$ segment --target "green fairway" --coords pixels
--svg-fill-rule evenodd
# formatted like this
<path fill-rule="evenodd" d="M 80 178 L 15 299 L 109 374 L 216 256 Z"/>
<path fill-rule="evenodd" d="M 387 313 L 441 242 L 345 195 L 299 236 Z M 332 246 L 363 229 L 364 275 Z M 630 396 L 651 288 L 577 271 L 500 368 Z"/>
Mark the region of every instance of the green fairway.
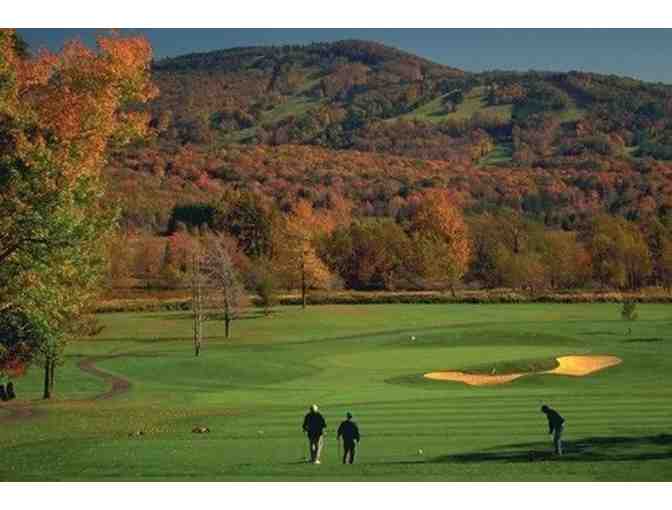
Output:
<path fill-rule="evenodd" d="M 669 305 L 639 305 L 639 319 L 631 324 L 620 320 L 620 304 L 580 304 L 450 305 L 387 305 L 282 307 L 269 317 L 253 312 L 234 322 L 232 339 L 225 341 L 222 322 L 206 322 L 206 340 L 201 357 L 194 358 L 190 338 L 192 323 L 187 312 L 115 314 L 100 315 L 104 328 L 98 338 L 70 343 L 66 363 L 57 374 L 55 401 L 40 402 L 40 371 L 36 367 L 16 384 L 20 402 L 0 405 L 0 480 L 260 480 L 564 481 L 672 480 L 672 310 Z M 619 365 L 585 377 L 534 374 L 500 386 L 477 387 L 422 378 L 425 372 L 446 369 L 487 371 L 489 365 L 500 368 L 545 363 L 557 356 L 587 353 L 616 355 L 624 361 Z M 329 426 L 322 466 L 305 464 L 307 445 L 300 430 L 303 416 L 312 402 L 319 404 Z M 348 409 L 361 428 L 362 442 L 355 466 L 339 464 L 334 431 Z M 538 411 L 542 401 L 557 409 L 566 419 L 566 456 L 554 459 L 545 416 Z M 191 433 L 196 426 L 210 427 L 208 435 Z M 128 436 L 142 430 L 143 436 Z"/>

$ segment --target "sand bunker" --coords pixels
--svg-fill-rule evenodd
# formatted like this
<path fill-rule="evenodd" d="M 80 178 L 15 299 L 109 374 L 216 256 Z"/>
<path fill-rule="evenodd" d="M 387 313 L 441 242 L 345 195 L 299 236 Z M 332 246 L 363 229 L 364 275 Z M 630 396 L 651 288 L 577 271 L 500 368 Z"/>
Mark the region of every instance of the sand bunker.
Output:
<path fill-rule="evenodd" d="M 623 361 L 618 357 L 606 355 L 598 355 L 594 356 L 565 356 L 556 358 L 560 366 L 546 372 L 551 374 L 575 376 L 584 376 L 619 364 Z"/>
<path fill-rule="evenodd" d="M 456 371 L 443 371 L 439 372 L 431 372 L 423 375 L 426 378 L 436 380 L 462 382 L 469 385 L 483 386 L 484 385 L 493 385 L 506 383 L 524 376 L 524 373 L 519 373 L 499 375 L 476 374 L 472 374 Z"/>
<path fill-rule="evenodd" d="M 618 357 L 606 355 L 585 355 L 581 356 L 564 356 L 557 358 L 559 366 L 551 370 L 541 372 L 517 373 L 497 375 L 477 374 L 471 374 L 458 371 L 449 371 L 431 372 L 423 375 L 429 379 L 436 380 L 462 382 L 466 384 L 478 386 L 502 384 L 512 381 L 524 376 L 532 374 L 547 374 L 577 376 L 584 376 L 619 364 L 623 361 Z"/>

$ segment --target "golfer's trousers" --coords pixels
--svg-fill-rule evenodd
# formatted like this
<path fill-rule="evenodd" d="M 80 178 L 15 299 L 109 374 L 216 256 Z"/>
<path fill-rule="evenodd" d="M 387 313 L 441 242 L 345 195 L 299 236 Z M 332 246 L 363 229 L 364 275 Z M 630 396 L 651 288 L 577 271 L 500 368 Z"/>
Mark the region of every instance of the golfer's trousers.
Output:
<path fill-rule="evenodd" d="M 559 425 L 554 428 L 553 437 L 553 441 L 556 455 L 562 455 L 562 438 L 561 438 L 563 430 L 563 425 Z"/>
<path fill-rule="evenodd" d="M 309 436 L 310 458 L 311 462 L 319 461 L 320 459 L 322 449 L 323 445 L 323 438 L 320 434 L 320 436 Z"/>
<path fill-rule="evenodd" d="M 346 442 L 344 441 L 343 445 L 344 449 L 343 458 L 343 464 L 347 463 L 352 464 L 355 458 L 355 451 L 356 447 L 355 442 Z"/>

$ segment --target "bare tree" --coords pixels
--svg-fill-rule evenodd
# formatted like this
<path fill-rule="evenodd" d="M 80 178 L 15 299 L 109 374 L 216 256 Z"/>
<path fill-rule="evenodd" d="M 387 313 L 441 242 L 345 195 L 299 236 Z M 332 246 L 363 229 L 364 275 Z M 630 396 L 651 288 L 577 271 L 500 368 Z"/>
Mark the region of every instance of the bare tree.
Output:
<path fill-rule="evenodd" d="M 214 235 L 206 238 L 201 270 L 206 277 L 211 291 L 209 298 L 212 307 L 222 313 L 225 325 L 225 338 L 229 339 L 232 320 L 237 318 L 245 297 L 244 289 L 230 257 L 227 240 L 224 236 Z"/>
<path fill-rule="evenodd" d="M 201 251 L 200 246 L 196 245 L 192 252 L 191 279 L 190 277 L 192 304 L 193 330 L 193 340 L 195 352 L 195 356 L 199 356 L 202 344 L 203 330 L 203 324 L 206 320 L 205 297 L 208 282 L 202 268 L 202 261 L 203 255 Z"/>

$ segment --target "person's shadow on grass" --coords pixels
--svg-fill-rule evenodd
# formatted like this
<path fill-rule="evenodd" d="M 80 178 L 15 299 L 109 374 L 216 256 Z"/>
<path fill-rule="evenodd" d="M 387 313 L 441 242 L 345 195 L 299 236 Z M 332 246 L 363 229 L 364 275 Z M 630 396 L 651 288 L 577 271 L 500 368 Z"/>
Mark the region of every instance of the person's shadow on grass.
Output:
<path fill-rule="evenodd" d="M 549 442 L 541 442 L 512 444 L 480 451 L 443 455 L 417 460 L 400 461 L 394 464 L 443 463 L 482 463 L 486 462 L 523 463 L 546 461 L 573 462 L 630 461 L 658 460 L 672 458 L 672 435 L 667 434 L 644 436 L 619 436 L 587 437 L 576 440 L 563 441 L 563 448 L 564 454 L 560 456 L 555 455 Z"/>
<path fill-rule="evenodd" d="M 427 462 L 442 463 L 516 462 L 555 461 L 573 461 L 588 462 L 611 461 L 637 461 L 672 458 L 672 435 L 668 434 L 645 436 L 619 436 L 587 437 L 576 440 L 563 441 L 564 454 L 560 456 L 554 455 L 548 443 L 543 442 L 513 444 L 484 451 L 445 455 L 428 459 Z"/>

